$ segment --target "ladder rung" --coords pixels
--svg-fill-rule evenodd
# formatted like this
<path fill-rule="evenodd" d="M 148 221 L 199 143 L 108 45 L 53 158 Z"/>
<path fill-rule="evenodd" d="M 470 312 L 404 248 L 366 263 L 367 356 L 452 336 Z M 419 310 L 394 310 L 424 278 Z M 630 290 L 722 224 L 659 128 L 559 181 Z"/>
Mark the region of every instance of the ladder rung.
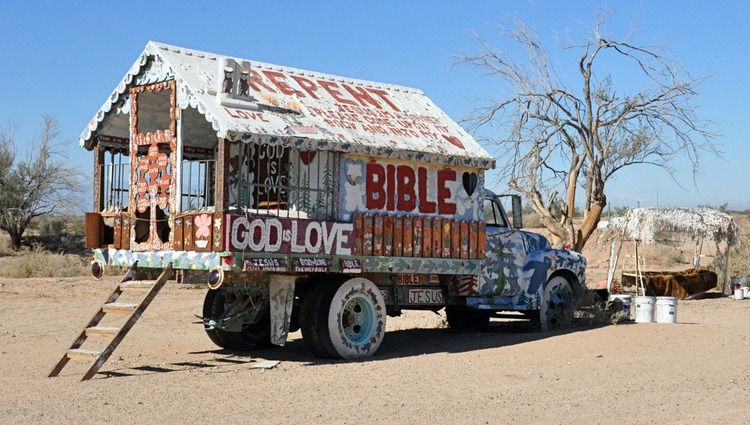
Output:
<path fill-rule="evenodd" d="M 106 313 L 130 313 L 134 311 L 138 306 L 134 304 L 116 303 L 109 303 L 102 306 L 102 311 Z"/>
<path fill-rule="evenodd" d="M 100 352 L 88 350 L 76 349 L 71 349 L 66 352 L 66 356 L 70 359 L 74 359 L 90 361 L 94 361 L 100 356 Z"/>
<path fill-rule="evenodd" d="M 97 336 L 110 337 L 114 337 L 120 329 L 115 327 L 90 327 L 85 330 L 86 336 Z"/>
<path fill-rule="evenodd" d="M 154 285 L 155 282 L 151 281 L 131 281 L 125 282 L 120 284 L 119 286 L 121 290 L 134 289 L 138 290 L 139 289 L 144 290 L 151 289 Z"/>

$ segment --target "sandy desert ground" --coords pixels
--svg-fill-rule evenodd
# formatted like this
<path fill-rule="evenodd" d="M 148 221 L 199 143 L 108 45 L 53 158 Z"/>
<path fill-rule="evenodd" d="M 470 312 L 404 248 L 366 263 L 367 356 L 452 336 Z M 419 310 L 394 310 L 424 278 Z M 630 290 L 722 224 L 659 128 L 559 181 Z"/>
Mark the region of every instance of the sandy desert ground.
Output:
<path fill-rule="evenodd" d="M 200 313 L 204 290 L 170 281 L 103 368 L 91 381 L 78 382 L 88 364 L 72 361 L 57 379 L 46 375 L 120 279 L 111 277 L 98 282 L 88 278 L 0 280 L 0 420 L 3 424 L 90 423 L 186 423 L 335 424 L 405 423 L 414 424 L 584 423 L 746 423 L 750 420 L 747 354 L 750 350 L 750 300 L 740 301 L 718 295 L 697 301 L 679 301 L 677 324 L 631 323 L 598 327 L 580 327 L 549 333 L 532 333 L 519 323 L 494 323 L 490 331 L 472 332 L 444 329 L 442 316 L 429 312 L 411 312 L 399 318 L 389 318 L 387 335 L 377 355 L 364 361 L 323 361 L 308 355 L 298 333 L 292 334 L 286 347 L 249 353 L 225 352 L 212 345 L 194 316 Z M 255 368 L 264 360 L 281 361 L 272 369 Z"/>

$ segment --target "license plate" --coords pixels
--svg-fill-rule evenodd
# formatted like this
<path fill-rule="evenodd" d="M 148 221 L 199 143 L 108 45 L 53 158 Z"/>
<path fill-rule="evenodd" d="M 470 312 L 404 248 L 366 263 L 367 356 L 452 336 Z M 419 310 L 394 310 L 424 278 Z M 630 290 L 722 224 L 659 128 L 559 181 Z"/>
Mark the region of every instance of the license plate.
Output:
<path fill-rule="evenodd" d="M 408 302 L 411 304 L 444 304 L 443 293 L 441 289 L 437 288 L 423 288 L 421 289 L 409 289 L 408 294 Z"/>

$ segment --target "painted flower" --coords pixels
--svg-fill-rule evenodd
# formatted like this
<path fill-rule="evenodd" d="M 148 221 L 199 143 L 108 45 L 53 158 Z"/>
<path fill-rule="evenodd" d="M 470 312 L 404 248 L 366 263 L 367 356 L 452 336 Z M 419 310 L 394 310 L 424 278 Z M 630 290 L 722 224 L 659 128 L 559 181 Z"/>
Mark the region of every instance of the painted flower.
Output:
<path fill-rule="evenodd" d="M 195 233 L 195 238 L 208 238 L 210 235 L 211 217 L 207 214 L 198 215 L 194 220 L 196 228 Z"/>

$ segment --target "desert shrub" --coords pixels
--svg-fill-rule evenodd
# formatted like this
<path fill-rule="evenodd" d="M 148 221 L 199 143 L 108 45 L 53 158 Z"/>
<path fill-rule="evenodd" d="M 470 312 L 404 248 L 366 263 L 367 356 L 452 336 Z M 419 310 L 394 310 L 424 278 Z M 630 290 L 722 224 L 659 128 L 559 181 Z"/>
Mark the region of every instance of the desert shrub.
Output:
<path fill-rule="evenodd" d="M 539 216 L 535 211 L 531 210 L 524 210 L 523 215 L 523 222 L 524 228 L 540 228 L 544 227 L 541 220 Z"/>
<path fill-rule="evenodd" d="M 39 236 L 46 239 L 58 241 L 62 239 L 66 234 L 66 221 L 62 218 L 51 218 L 43 221 L 39 228 Z"/>
<path fill-rule="evenodd" d="M 36 247 L 35 249 L 16 254 L 0 258 L 0 276 L 10 278 L 51 277 L 69 277 L 85 275 L 89 273 L 89 261 L 87 258 L 71 254 L 60 254 L 48 252 Z"/>

